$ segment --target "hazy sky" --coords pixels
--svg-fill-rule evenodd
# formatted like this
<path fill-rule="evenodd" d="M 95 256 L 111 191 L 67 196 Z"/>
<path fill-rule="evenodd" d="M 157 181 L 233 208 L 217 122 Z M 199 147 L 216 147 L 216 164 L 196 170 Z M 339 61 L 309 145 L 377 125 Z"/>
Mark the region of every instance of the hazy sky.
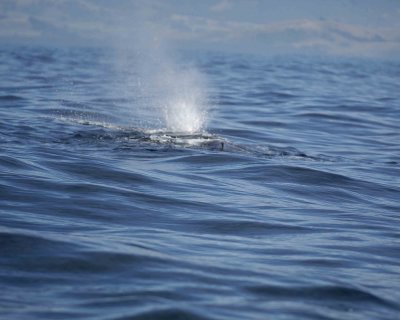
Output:
<path fill-rule="evenodd" d="M 400 0 L 204 0 L 200 1 L 182 0 L 112 0 L 0 0 L 0 45 L 5 46 L 10 43 L 68 45 L 115 45 L 140 43 L 151 41 L 181 47 L 210 50 L 226 50 L 272 54 L 277 53 L 328 53 L 342 55 L 351 55 L 391 57 L 400 57 Z"/>

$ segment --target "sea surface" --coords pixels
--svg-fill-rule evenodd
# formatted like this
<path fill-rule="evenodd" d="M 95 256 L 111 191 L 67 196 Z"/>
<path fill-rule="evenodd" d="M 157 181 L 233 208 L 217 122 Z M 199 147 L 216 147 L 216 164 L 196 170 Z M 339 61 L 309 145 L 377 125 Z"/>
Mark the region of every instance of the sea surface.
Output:
<path fill-rule="evenodd" d="M 172 319 L 221 320 L 268 319 L 400 319 L 400 62 L 373 59 L 299 56 L 268 57 L 217 53 L 177 53 L 165 85 L 160 81 L 169 68 L 150 68 L 152 76 L 143 71 L 142 56 L 90 48 L 54 48 L 21 46 L 2 48 L 0 52 L 0 319 L 99 319 L 103 320 Z M 200 90 L 205 98 L 202 107 L 193 105 Z M 172 107 L 181 93 L 184 102 L 178 110 Z M 194 81 L 187 69 L 201 75 L 202 81 Z M 173 87 L 174 99 L 167 101 Z"/>

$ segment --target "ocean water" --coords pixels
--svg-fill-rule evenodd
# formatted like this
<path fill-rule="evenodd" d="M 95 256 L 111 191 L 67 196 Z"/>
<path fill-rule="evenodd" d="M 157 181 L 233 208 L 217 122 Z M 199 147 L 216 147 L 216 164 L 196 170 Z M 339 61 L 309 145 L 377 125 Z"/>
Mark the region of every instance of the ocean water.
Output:
<path fill-rule="evenodd" d="M 396 319 L 400 314 L 400 63 L 369 59 L 314 57 L 264 57 L 228 54 L 183 54 L 176 57 L 173 68 L 154 67 L 140 73 L 136 54 L 120 56 L 106 50 L 27 47 L 1 48 L 0 56 L 0 319 Z"/>

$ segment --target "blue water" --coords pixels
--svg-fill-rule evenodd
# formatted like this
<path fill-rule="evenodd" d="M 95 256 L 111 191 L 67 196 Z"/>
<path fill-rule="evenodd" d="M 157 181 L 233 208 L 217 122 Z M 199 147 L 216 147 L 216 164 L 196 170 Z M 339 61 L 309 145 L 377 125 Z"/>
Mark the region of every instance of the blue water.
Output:
<path fill-rule="evenodd" d="M 0 319 L 371 319 L 399 319 L 400 310 L 400 63 L 350 58 L 264 57 L 227 54 L 183 54 L 176 59 L 179 68 L 195 67 L 206 79 L 208 123 L 200 132 L 188 133 L 162 131 L 162 118 L 148 102 L 153 101 L 135 86 L 135 68 L 118 66 L 118 55 L 105 50 L 17 47 L 0 50 Z"/>

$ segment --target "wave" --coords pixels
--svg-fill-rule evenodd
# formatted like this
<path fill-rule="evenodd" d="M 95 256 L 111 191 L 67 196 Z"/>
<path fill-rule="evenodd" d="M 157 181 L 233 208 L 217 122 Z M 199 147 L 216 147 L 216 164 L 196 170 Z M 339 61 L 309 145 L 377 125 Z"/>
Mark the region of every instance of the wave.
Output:
<path fill-rule="evenodd" d="M 339 301 L 344 307 L 347 303 L 349 305 L 362 304 L 365 308 L 368 305 L 379 305 L 385 307 L 389 307 L 395 309 L 399 309 L 396 305 L 390 301 L 361 288 L 355 288 L 339 285 L 332 286 L 334 285 L 299 287 L 284 287 L 269 285 L 261 285 L 257 286 L 246 287 L 247 291 L 258 296 L 268 297 L 275 300 L 288 300 L 297 299 L 301 301 L 313 300 L 317 302 L 322 300 L 327 302 L 332 305 L 337 304 Z"/>

